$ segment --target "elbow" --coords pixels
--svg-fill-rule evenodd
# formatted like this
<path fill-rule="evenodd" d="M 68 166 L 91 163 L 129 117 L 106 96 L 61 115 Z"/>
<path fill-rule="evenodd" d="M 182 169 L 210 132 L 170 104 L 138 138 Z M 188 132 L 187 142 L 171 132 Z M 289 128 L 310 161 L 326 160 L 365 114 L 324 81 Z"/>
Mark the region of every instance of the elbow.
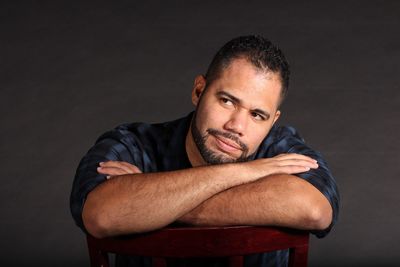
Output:
<path fill-rule="evenodd" d="M 136 218 L 131 218 L 130 222 L 123 222 L 116 220 L 114 215 L 108 212 L 101 209 L 91 208 L 87 205 L 85 205 L 82 214 L 83 223 L 86 230 L 91 236 L 101 239 L 102 238 L 110 237 L 119 235 L 143 233 L 161 228 L 167 224 L 160 225 L 154 224 L 147 222 L 141 222 Z"/>
<path fill-rule="evenodd" d="M 100 222 L 92 219 L 88 220 L 84 220 L 84 225 L 88 233 L 94 237 L 98 238 L 99 239 L 104 238 L 110 236 L 107 232 L 107 228 L 103 226 Z"/>
<path fill-rule="evenodd" d="M 84 209 L 82 213 L 82 218 L 84 226 L 87 232 L 94 237 L 99 238 L 104 238 L 110 236 L 110 232 L 109 234 L 110 229 L 109 224 L 111 224 L 107 222 L 107 218 L 101 214 L 88 209 L 85 204 Z"/>
<path fill-rule="evenodd" d="M 324 230 L 329 227 L 332 221 L 332 209 L 328 201 L 325 201 L 328 203 L 320 203 L 319 205 L 315 205 L 310 211 L 308 218 L 307 218 L 309 222 L 309 228 L 313 230 Z"/>

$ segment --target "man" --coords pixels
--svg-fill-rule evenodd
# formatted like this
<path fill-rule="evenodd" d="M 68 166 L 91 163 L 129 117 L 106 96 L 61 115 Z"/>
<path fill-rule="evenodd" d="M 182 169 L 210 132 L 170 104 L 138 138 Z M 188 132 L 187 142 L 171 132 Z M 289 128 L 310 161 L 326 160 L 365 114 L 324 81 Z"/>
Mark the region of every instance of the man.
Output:
<path fill-rule="evenodd" d="M 319 237 L 325 236 L 337 219 L 338 207 L 338 194 L 335 181 L 320 154 L 307 146 L 293 128 L 275 126 L 280 114 L 279 107 L 287 92 L 289 80 L 289 66 L 282 52 L 262 36 L 245 36 L 230 40 L 215 56 L 205 76 L 200 75 L 195 78 L 192 95 L 192 102 L 196 107 L 195 111 L 184 118 L 170 122 L 157 124 L 136 123 L 123 125 L 101 136 L 80 163 L 76 175 L 71 196 L 71 210 L 77 224 L 85 231 L 97 237 L 102 237 L 150 231 L 175 223 L 198 225 L 271 225 L 310 230 Z M 287 250 L 278 252 L 247 256 L 245 260 L 245 266 L 285 266 L 287 262 Z M 148 266 L 147 258 L 117 256 L 117 266 Z M 195 262 L 178 261 L 177 266 L 193 266 Z M 220 266 L 221 262 L 215 261 L 198 265 Z"/>

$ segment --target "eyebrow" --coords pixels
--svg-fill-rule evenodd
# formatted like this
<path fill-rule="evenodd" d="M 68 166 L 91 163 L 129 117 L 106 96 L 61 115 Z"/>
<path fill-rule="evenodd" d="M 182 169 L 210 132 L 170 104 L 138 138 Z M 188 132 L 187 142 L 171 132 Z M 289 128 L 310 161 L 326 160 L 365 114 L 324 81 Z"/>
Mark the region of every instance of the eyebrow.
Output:
<path fill-rule="evenodd" d="M 224 96 L 227 97 L 234 102 L 240 106 L 244 106 L 242 105 L 242 101 L 238 98 L 225 91 L 221 90 L 216 93 L 216 95 L 220 97 Z M 265 117 L 267 121 L 270 117 L 270 115 L 267 111 L 257 108 L 255 109 L 251 109 L 252 112 L 255 112 L 260 114 L 264 116 L 266 116 Z"/>

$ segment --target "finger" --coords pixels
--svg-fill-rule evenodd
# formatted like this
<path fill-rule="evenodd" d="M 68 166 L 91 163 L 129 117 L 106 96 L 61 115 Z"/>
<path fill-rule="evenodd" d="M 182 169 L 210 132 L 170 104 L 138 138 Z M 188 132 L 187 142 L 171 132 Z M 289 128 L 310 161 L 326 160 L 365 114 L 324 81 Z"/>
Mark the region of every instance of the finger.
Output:
<path fill-rule="evenodd" d="M 130 170 L 133 172 L 131 173 L 142 173 L 142 171 L 136 166 L 127 162 L 125 162 L 121 161 L 120 163 Z"/>
<path fill-rule="evenodd" d="M 312 161 L 301 159 L 285 159 L 287 160 L 283 160 L 277 161 L 277 165 L 280 166 L 293 166 L 306 167 L 315 169 L 319 167 L 316 161 Z"/>
<path fill-rule="evenodd" d="M 117 168 L 124 170 L 127 174 L 134 173 L 138 173 L 135 169 L 130 166 L 135 166 L 128 163 L 121 161 L 108 161 L 106 162 L 101 162 L 99 163 L 100 167 L 104 167 Z"/>
<path fill-rule="evenodd" d="M 287 166 L 282 166 L 278 171 L 278 173 L 293 174 L 302 173 L 306 172 L 310 170 L 310 167 L 302 166 L 293 165 L 289 165 Z"/>
<path fill-rule="evenodd" d="M 279 156 L 278 159 L 301 159 L 315 162 L 316 160 L 306 155 L 294 153 L 289 153 L 285 154 L 281 154 L 277 156 Z"/>
<path fill-rule="evenodd" d="M 99 165 L 103 167 L 119 167 L 121 165 L 121 161 L 106 161 L 104 162 L 100 162 Z"/>
<path fill-rule="evenodd" d="M 286 154 L 281 154 L 275 157 L 275 158 L 280 160 L 295 159 L 304 160 L 312 162 L 316 162 L 318 161 L 308 156 L 302 154 L 292 153 L 288 153 Z"/>
<path fill-rule="evenodd" d="M 103 167 L 116 167 L 124 169 L 128 171 L 129 170 L 130 170 L 135 173 L 141 173 L 141 170 L 136 166 L 127 162 L 121 161 L 108 161 L 106 162 L 100 162 L 99 165 Z"/>
<path fill-rule="evenodd" d="M 104 174 L 112 176 L 118 175 L 131 174 L 131 172 L 127 172 L 126 170 L 120 168 L 112 167 L 98 167 L 97 170 L 100 174 Z"/>

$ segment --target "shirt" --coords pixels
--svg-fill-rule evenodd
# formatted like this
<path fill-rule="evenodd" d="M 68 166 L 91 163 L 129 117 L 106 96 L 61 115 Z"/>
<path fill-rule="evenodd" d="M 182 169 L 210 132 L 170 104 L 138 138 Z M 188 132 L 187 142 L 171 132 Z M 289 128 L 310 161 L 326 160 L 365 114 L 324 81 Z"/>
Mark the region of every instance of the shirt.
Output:
<path fill-rule="evenodd" d="M 97 172 L 98 163 L 112 160 L 128 162 L 136 166 L 143 172 L 159 172 L 190 168 L 192 167 L 186 153 L 185 144 L 185 139 L 189 129 L 193 112 L 186 117 L 169 122 L 152 124 L 140 123 L 123 124 L 99 137 L 95 144 L 82 159 L 77 169 L 70 198 L 71 213 L 77 225 L 86 232 L 82 219 L 82 210 L 87 194 L 97 186 L 106 180 L 106 176 Z M 319 190 L 328 200 L 332 206 L 333 216 L 332 223 L 327 229 L 319 231 L 312 231 L 316 236 L 321 238 L 328 234 L 338 217 L 339 203 L 339 195 L 335 180 L 320 153 L 307 146 L 304 141 L 293 127 L 274 125 L 250 160 L 261 158 L 269 158 L 284 153 L 296 153 L 306 155 L 317 160 L 319 167 L 303 173 L 297 174 L 297 176 L 309 182 Z M 251 255 L 245 257 L 245 266 L 287 266 L 288 250 L 283 250 L 275 252 Z M 150 266 L 151 262 L 146 257 L 135 257 L 117 256 L 117 266 Z M 207 266 L 221 266 L 224 264 L 217 261 Z M 173 266 L 186 266 L 185 262 L 178 262 Z"/>

